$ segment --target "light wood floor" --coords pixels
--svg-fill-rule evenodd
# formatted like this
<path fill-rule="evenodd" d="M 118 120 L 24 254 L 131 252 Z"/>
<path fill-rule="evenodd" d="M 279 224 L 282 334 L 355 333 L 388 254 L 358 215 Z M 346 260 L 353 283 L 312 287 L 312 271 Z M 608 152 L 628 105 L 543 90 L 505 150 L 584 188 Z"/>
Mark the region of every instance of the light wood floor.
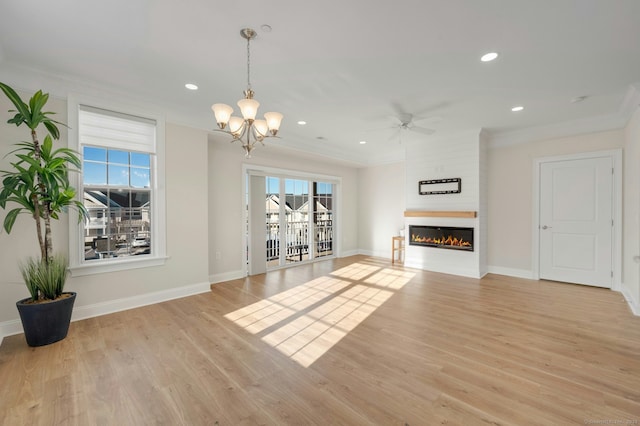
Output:
<path fill-rule="evenodd" d="M 7 337 L 0 347 L 0 423 L 7 425 L 128 425 L 161 424 L 173 425 L 332 424 L 428 425 L 437 424 L 541 424 L 638 424 L 640 420 L 640 318 L 632 316 L 620 293 L 602 289 L 549 282 L 523 280 L 494 275 L 478 280 L 402 268 L 384 259 L 359 256 L 307 265 L 214 285 L 209 293 L 73 323 L 66 340 L 41 348 L 28 348 L 22 335 Z M 351 331 L 338 340 L 334 328 L 306 346 L 315 348 L 305 367 L 291 353 L 291 347 L 273 347 L 274 338 L 317 314 L 327 316 L 317 324 L 338 323 Z M 259 317 L 257 309 L 285 305 L 284 292 L 297 302 L 272 315 Z M 340 319 L 332 319 L 327 306 L 354 306 Z M 386 296 L 361 303 L 364 294 Z M 333 289 L 323 297 L 321 281 Z M 358 305 L 369 309 L 358 314 Z"/>

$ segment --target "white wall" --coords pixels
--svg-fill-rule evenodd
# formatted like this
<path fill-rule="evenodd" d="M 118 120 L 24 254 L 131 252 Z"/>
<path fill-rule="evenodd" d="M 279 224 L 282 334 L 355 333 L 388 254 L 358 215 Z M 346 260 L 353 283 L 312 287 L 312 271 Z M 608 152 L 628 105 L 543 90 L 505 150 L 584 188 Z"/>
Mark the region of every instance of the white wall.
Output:
<path fill-rule="evenodd" d="M 399 234 L 400 229 L 404 227 L 405 193 L 405 163 L 396 163 L 359 169 L 358 174 L 358 237 L 360 252 L 363 254 L 391 258 L 391 237 Z"/>
<path fill-rule="evenodd" d="M 640 109 L 637 109 L 631 119 L 625 130 L 624 161 L 624 169 L 623 234 L 623 264 L 622 289 L 636 315 L 640 315 L 640 265 L 634 261 L 634 256 L 640 256 Z"/>
<path fill-rule="evenodd" d="M 483 239 L 486 233 L 481 227 L 486 225 L 486 197 L 484 192 L 486 185 L 486 138 L 479 130 L 441 138 L 427 138 L 407 144 L 406 169 L 406 210 L 417 210 L 474 211 L 478 213 L 478 218 L 406 218 L 405 225 L 408 234 L 409 225 L 420 225 L 466 227 L 474 227 L 474 251 L 470 252 L 406 245 L 406 265 L 423 269 L 478 278 L 486 273 L 486 264 L 480 264 L 485 259 L 486 243 Z M 422 195 L 418 194 L 418 182 L 424 180 L 443 179 L 448 178 L 461 178 L 461 193 Z"/>
<path fill-rule="evenodd" d="M 533 167 L 535 158 L 621 148 L 624 141 L 624 134 L 622 130 L 617 130 L 508 146 L 490 148 L 488 154 L 488 244 L 489 248 L 488 255 L 489 271 L 524 277 L 532 277 L 532 239 Z"/>
<path fill-rule="evenodd" d="M 207 198 L 208 194 L 207 173 L 207 133 L 167 123 L 166 128 L 166 149 L 167 253 L 169 257 L 163 266 L 70 278 L 65 289 L 78 292 L 74 310 L 74 319 L 126 308 L 208 289 L 208 241 Z M 15 305 L 16 300 L 29 296 L 15 264 L 27 256 L 39 254 L 33 220 L 25 215 L 19 218 L 11 235 L 0 233 L 0 295 L 0 335 L 20 331 L 17 311 Z M 0 98 L 0 157 L 9 151 L 11 143 L 28 138 L 28 130 L 7 125 L 9 104 L 2 94 Z M 68 218 L 63 216 L 54 226 L 54 250 L 66 253 L 68 249 Z M 64 122 L 66 118 L 66 102 L 62 100 L 50 100 L 47 110 L 57 111 L 56 118 Z M 5 169 L 7 159 L 0 159 L 0 169 Z M 4 220 L 6 211 L 0 210 L 0 220 Z M 32 93 L 20 93 L 25 99 Z"/>
<path fill-rule="evenodd" d="M 347 165 L 343 165 L 315 156 L 278 147 L 278 139 L 265 141 L 266 146 L 259 146 L 254 150 L 250 159 L 245 159 L 243 151 L 237 143 L 231 144 L 225 134 L 213 133 L 209 135 L 208 173 L 209 185 L 209 278 L 211 282 L 219 282 L 243 276 L 244 212 L 245 206 L 242 169 L 244 165 L 251 165 L 339 177 L 342 181 L 340 188 L 341 195 L 340 199 L 341 205 L 335 205 L 340 213 L 337 223 L 339 242 L 339 255 L 344 256 L 358 253 L 358 179 L 357 168 Z"/>

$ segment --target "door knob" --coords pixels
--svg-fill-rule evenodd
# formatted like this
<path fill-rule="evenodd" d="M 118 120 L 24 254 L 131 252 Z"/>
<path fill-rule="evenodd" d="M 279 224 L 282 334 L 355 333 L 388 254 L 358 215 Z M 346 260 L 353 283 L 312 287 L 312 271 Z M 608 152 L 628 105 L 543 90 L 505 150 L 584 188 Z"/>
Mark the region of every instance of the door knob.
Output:
<path fill-rule="evenodd" d="M 552 227 L 545 225 L 543 226 L 542 227 L 543 231 L 544 230 L 552 228 Z"/>

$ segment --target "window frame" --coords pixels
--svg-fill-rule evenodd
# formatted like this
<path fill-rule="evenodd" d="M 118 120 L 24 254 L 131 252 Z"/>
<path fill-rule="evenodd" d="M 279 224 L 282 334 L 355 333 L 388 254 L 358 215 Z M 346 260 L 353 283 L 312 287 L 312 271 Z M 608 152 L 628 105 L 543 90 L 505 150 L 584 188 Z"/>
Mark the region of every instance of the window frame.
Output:
<path fill-rule="evenodd" d="M 166 239 L 165 131 L 165 120 L 163 115 L 158 112 L 150 112 L 149 108 L 105 100 L 78 94 L 70 94 L 67 101 L 68 125 L 68 147 L 77 151 L 82 158 L 83 149 L 79 136 L 79 112 L 82 106 L 100 110 L 105 110 L 128 116 L 138 117 L 147 120 L 155 121 L 156 131 L 155 152 L 149 152 L 151 161 L 151 214 L 153 219 L 151 223 L 151 251 L 149 255 L 102 259 L 84 260 L 84 225 L 78 221 L 78 212 L 70 209 L 69 216 L 69 268 L 73 276 L 81 276 L 164 265 L 167 258 Z M 72 173 L 69 177 L 72 185 L 76 188 L 79 201 L 83 201 L 84 188 L 82 180 L 82 173 Z M 133 147 L 129 152 L 140 152 Z M 91 143 L 86 146 L 96 146 Z M 115 148 L 106 146 L 102 148 Z"/>

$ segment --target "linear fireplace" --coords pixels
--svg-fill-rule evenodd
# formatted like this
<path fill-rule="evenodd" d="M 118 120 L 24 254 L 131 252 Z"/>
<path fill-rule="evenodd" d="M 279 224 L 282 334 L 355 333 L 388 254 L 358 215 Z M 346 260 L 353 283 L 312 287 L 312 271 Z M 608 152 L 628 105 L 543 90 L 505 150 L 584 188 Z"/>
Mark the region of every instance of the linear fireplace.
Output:
<path fill-rule="evenodd" d="M 474 251 L 473 241 L 474 239 L 474 228 L 456 227 L 409 225 L 409 245 L 441 248 L 468 251 Z"/>

